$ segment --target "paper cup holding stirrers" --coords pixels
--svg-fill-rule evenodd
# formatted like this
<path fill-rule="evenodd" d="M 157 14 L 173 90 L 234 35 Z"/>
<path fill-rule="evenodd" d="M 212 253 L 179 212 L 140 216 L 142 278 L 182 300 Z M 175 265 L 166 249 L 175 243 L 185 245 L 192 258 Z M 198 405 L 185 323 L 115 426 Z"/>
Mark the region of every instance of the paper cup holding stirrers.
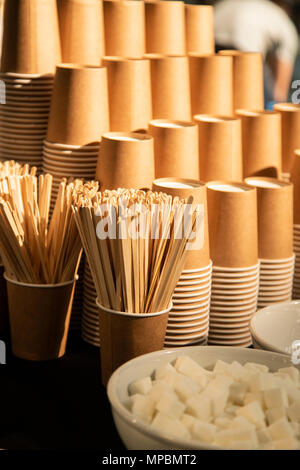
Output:
<path fill-rule="evenodd" d="M 171 307 L 172 294 L 183 266 L 186 254 L 185 248 L 194 227 L 195 214 L 191 206 L 192 199 L 185 201 L 171 198 L 164 194 L 132 190 L 120 189 L 97 194 L 92 198 L 79 198 L 73 210 L 98 295 L 102 380 L 105 386 L 113 371 L 123 363 L 136 356 L 158 350 L 163 348 L 169 311 Z M 183 234 L 182 228 L 185 219 L 187 228 Z"/>
<path fill-rule="evenodd" d="M 251 111 L 237 109 L 235 115 L 241 119 L 242 127 L 243 159 L 243 173 L 244 177 L 259 176 L 273 177 L 277 178 L 281 177 L 281 118 L 280 113 L 272 111 Z"/>
<path fill-rule="evenodd" d="M 195 115 L 193 118 L 198 127 L 199 145 L 199 159 L 201 179 L 205 182 L 216 180 L 233 181 L 242 181 L 243 176 L 242 163 L 242 141 L 241 124 L 240 120 L 234 117 L 215 116 L 207 115 Z"/>
<path fill-rule="evenodd" d="M 52 181 L 52 176 L 48 174 L 36 177 L 34 167 L 30 173 L 1 179 L 0 202 L 0 253 L 5 269 L 5 277 L 7 284 L 12 353 L 19 358 L 38 361 L 55 359 L 62 356 L 65 352 L 75 281 L 82 250 L 82 246 L 71 208 L 72 199 L 81 187 L 82 181 L 78 180 L 68 185 L 64 182 L 61 183 L 53 214 L 49 222 L 49 215 Z"/>

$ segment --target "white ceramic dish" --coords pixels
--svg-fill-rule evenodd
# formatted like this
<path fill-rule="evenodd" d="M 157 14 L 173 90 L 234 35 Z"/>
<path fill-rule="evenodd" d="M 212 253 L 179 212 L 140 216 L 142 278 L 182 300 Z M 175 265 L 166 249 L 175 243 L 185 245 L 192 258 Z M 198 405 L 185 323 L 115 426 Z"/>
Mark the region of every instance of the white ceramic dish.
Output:
<path fill-rule="evenodd" d="M 300 301 L 294 301 L 282 303 L 278 303 L 258 311 L 252 318 L 250 324 L 250 330 L 253 338 L 267 349 L 284 354 L 291 354 L 292 350 L 292 346 L 295 341 L 300 341 Z"/>
<path fill-rule="evenodd" d="M 192 449 L 197 450 L 214 449 L 215 447 L 189 440 L 183 439 L 172 438 L 153 429 L 138 418 L 134 417 L 127 407 L 129 399 L 128 390 L 130 384 L 139 379 L 152 374 L 155 369 L 159 366 L 174 360 L 179 356 L 188 355 L 198 362 L 202 367 L 212 368 L 218 359 L 228 362 L 237 361 L 243 364 L 247 362 L 255 362 L 263 364 L 269 367 L 271 371 L 275 371 L 282 367 L 287 367 L 291 365 L 290 359 L 286 356 L 265 351 L 255 350 L 240 348 L 205 346 L 194 346 L 174 349 L 167 349 L 139 357 L 128 362 L 116 370 L 110 379 L 108 384 L 107 391 L 112 410 L 114 421 L 123 442 L 127 449 L 132 450 L 185 450 Z"/>

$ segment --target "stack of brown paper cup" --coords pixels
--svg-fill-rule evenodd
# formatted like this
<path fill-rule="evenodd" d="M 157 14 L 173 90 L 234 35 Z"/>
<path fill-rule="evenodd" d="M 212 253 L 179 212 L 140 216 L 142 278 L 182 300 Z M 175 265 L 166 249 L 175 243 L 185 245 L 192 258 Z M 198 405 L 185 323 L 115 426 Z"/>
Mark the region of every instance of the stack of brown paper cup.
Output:
<path fill-rule="evenodd" d="M 199 54 L 214 54 L 215 50 L 214 30 L 213 7 L 206 5 L 186 4 L 185 7 L 186 40 L 187 53 L 192 52 Z"/>
<path fill-rule="evenodd" d="M 258 231 L 258 250 L 260 262 L 260 281 L 258 301 L 258 307 L 261 308 L 274 303 L 288 301 L 292 299 L 292 293 L 294 269 L 294 262 L 295 256 L 293 252 L 293 188 L 292 184 L 272 178 L 252 177 L 245 179 L 246 183 L 257 189 Z"/>
<path fill-rule="evenodd" d="M 233 112 L 233 81 L 232 58 L 219 55 L 202 55 L 191 53 L 189 55 L 191 95 L 192 115 L 199 114 L 207 114 L 228 116 L 232 116 Z"/>
<path fill-rule="evenodd" d="M 207 214 L 206 189 L 204 184 L 197 180 L 177 178 L 162 178 L 154 180 L 152 187 L 153 191 L 159 191 L 164 192 L 172 196 L 187 199 L 193 195 L 193 204 L 199 204 L 199 207 L 201 220 L 198 226 L 198 234 L 199 240 L 198 246 L 193 246 L 192 242 L 188 253 L 184 268 L 174 291 L 172 299 L 173 306 L 169 314 L 165 343 L 165 347 L 169 347 L 184 346 L 192 344 L 205 344 L 207 340 L 209 320 L 209 316 L 211 285 L 211 278 L 212 264 L 209 257 L 209 242 L 208 237 Z"/>
<path fill-rule="evenodd" d="M 280 103 L 275 105 L 274 104 L 274 109 L 281 113 L 281 125 L 282 147 L 282 177 L 288 180 L 293 166 L 294 160 L 294 151 L 300 148 L 300 104 L 286 103 Z"/>
<path fill-rule="evenodd" d="M 243 171 L 244 177 L 253 176 L 265 176 L 279 178 L 281 175 L 281 118 L 280 113 L 271 111 L 258 111 L 236 110 L 236 115 L 241 119 L 242 125 L 243 159 Z"/>
<path fill-rule="evenodd" d="M 101 139 L 101 134 L 109 129 L 107 81 L 107 72 L 105 67 L 77 65 L 75 64 L 61 64 L 57 66 L 55 78 L 49 118 L 47 137 L 48 141 L 66 145 L 71 145 L 85 146 L 94 143 L 98 144 Z"/>
<path fill-rule="evenodd" d="M 100 142 L 102 134 L 108 130 L 109 123 L 108 108 L 107 77 L 105 68 L 96 66 L 84 66 L 73 64 L 62 64 L 57 67 L 50 113 L 47 138 L 44 143 L 43 160 L 43 171 L 53 174 L 53 187 L 51 205 L 52 210 L 58 191 L 61 178 L 82 178 L 87 180 L 94 179 L 98 159 Z M 82 309 L 84 261 L 83 260 L 79 270 L 79 281 L 76 286 L 71 321 L 71 329 L 80 329 L 80 321 Z"/>
<path fill-rule="evenodd" d="M 58 20 L 57 9 L 55 0 L 10 0 L 5 2 L 4 8 L 2 52 L 1 61 L 1 72 L 13 72 L 21 74 L 37 74 L 41 75 L 54 73 L 56 64 L 61 61 L 61 55 Z"/>
<path fill-rule="evenodd" d="M 154 152 L 153 137 L 146 134 L 118 132 L 111 132 L 103 134 L 100 147 L 98 163 L 96 173 L 96 179 L 100 182 L 102 191 L 106 189 L 110 190 L 120 188 L 118 187 L 135 189 L 150 188 L 154 177 Z"/>
<path fill-rule="evenodd" d="M 101 0 L 58 0 L 58 10 L 61 41 L 62 55 L 62 61 L 65 63 L 72 63 L 96 65 L 101 65 L 101 56 L 105 55 L 104 34 L 103 9 L 103 4 Z"/>
<path fill-rule="evenodd" d="M 151 87 L 150 72 L 150 63 L 148 59 L 127 59 L 120 57 L 105 57 L 102 64 L 107 68 L 110 118 L 110 130 L 120 132 L 132 132 L 148 129 L 148 124 L 152 117 Z"/>
<path fill-rule="evenodd" d="M 146 53 L 156 53 L 168 55 L 184 55 L 186 52 L 185 17 L 184 3 L 180 1 L 154 1 L 145 1 L 146 31 Z"/>
<path fill-rule="evenodd" d="M 264 95 L 263 72 L 263 61 L 262 54 L 255 52 L 245 52 L 233 50 L 218 51 L 220 55 L 233 57 L 233 105 L 234 109 L 260 110 L 264 110 Z"/>
<path fill-rule="evenodd" d="M 145 11 L 144 2 L 140 1 L 132 1 L 104 0 L 103 4 L 104 8 L 105 42 L 107 56 L 117 56 L 131 58 L 142 58 L 145 53 Z"/>
<path fill-rule="evenodd" d="M 87 259 L 85 262 L 84 278 L 83 291 L 83 307 L 81 323 L 81 333 L 82 339 L 88 343 L 98 347 L 100 346 L 99 327 L 99 312 L 98 308 L 96 304 L 96 300 L 97 296 L 90 270 L 88 264 Z"/>
<path fill-rule="evenodd" d="M 195 115 L 194 120 L 198 126 L 199 144 L 199 153 L 200 171 L 201 179 L 205 182 L 214 180 L 235 181 L 242 181 L 243 176 L 242 161 L 242 141 L 241 124 L 240 119 L 233 117 L 229 117 L 205 115 Z"/>
<path fill-rule="evenodd" d="M 165 56 L 158 54 L 147 54 L 146 56 L 150 61 L 151 71 L 152 106 L 154 119 L 164 119 L 187 120 L 191 120 L 191 107 L 188 58 L 185 56 Z"/>
<path fill-rule="evenodd" d="M 42 164 L 43 142 L 47 131 L 47 127 L 53 84 L 53 75 L 26 74 L 6 73 L 0 73 L 0 79 L 3 85 L 3 96 L 1 96 L 0 113 L 0 159 L 5 160 L 9 160 L 13 159 L 23 164 L 28 163 L 33 166 L 37 166 L 40 171 Z"/>
<path fill-rule="evenodd" d="M 197 126 L 191 122 L 183 121 L 174 121 L 162 119 L 151 120 L 149 126 L 149 133 L 153 136 L 154 140 L 155 170 L 155 178 L 162 178 L 171 176 L 180 178 L 190 178 L 199 179 L 198 135 Z"/>
<path fill-rule="evenodd" d="M 293 227 L 293 247 L 295 255 L 295 265 L 293 285 L 293 299 L 300 299 L 300 150 L 295 150 L 295 156 L 294 163 L 291 172 L 291 183 L 293 184 L 294 196 Z"/>
<path fill-rule="evenodd" d="M 214 344 L 244 347 L 250 346 L 252 341 L 249 327 L 250 319 L 256 310 L 259 284 L 259 265 L 258 258 L 257 223 L 256 190 L 244 184 L 238 183 L 212 182 L 207 184 L 209 228 L 210 235 L 211 257 L 213 262 L 211 304 L 210 309 L 209 344 Z"/>

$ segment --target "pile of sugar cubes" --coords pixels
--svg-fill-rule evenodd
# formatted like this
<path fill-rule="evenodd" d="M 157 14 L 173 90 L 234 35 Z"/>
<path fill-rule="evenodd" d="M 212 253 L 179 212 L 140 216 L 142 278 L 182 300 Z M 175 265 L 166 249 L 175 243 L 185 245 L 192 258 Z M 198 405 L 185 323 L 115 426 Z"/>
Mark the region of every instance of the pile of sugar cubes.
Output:
<path fill-rule="evenodd" d="M 244 366 L 234 360 L 231 364 L 218 360 L 211 371 L 203 368 L 188 356 L 180 356 L 172 363 L 167 363 L 156 369 L 152 376 L 145 377 L 131 384 L 129 388 L 131 412 L 166 437 L 174 437 L 192 440 L 203 445 L 207 444 L 230 449 L 244 449 L 287 450 L 300 448 L 300 383 L 299 370 L 294 367 L 282 368 L 272 374 L 265 365 L 248 362 Z"/>

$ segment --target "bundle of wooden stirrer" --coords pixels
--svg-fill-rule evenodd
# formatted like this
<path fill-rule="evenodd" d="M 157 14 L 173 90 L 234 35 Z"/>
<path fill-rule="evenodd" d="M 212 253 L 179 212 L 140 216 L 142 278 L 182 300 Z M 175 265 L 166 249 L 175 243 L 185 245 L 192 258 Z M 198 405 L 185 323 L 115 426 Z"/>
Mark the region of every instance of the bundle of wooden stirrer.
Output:
<path fill-rule="evenodd" d="M 30 170 L 26 165 L 15 174 L 13 170 L 0 179 L 0 254 L 7 276 L 11 279 L 30 284 L 54 284 L 72 280 L 76 274 L 82 251 L 82 246 L 71 208 L 74 197 L 84 183 L 80 179 L 68 184 L 64 179 L 60 184 L 53 214 L 49 218 L 49 212 L 52 188 L 52 176 L 48 174 L 37 177 L 35 167 Z"/>
<path fill-rule="evenodd" d="M 177 199 L 162 193 L 155 193 L 148 191 L 118 189 L 86 195 L 80 194 L 73 209 L 82 242 L 90 267 L 99 301 L 106 308 L 129 313 L 142 313 L 159 312 L 169 307 L 174 289 L 180 276 L 186 256 L 186 245 L 195 226 L 196 210 L 191 204 L 192 198 L 188 201 Z M 183 231 L 184 221 L 187 210 L 190 211 L 185 231 Z"/>

